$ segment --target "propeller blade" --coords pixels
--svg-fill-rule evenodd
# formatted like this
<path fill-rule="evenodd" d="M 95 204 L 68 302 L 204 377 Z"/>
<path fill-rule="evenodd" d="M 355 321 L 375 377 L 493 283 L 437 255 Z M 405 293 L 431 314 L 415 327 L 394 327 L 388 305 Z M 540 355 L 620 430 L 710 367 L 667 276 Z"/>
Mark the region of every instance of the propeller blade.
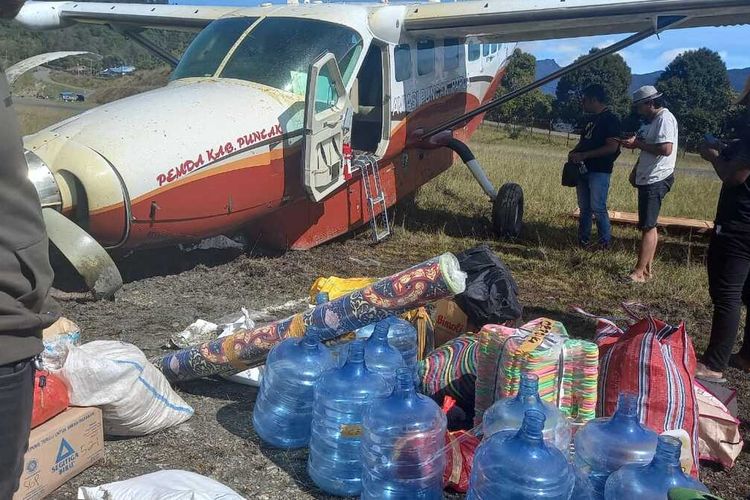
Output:
<path fill-rule="evenodd" d="M 120 273 L 111 257 L 97 241 L 72 221 L 53 209 L 49 208 L 42 208 L 43 215 L 49 239 L 66 258 L 83 278 L 87 286 L 97 299 L 106 298 L 111 298 L 123 283 Z"/>

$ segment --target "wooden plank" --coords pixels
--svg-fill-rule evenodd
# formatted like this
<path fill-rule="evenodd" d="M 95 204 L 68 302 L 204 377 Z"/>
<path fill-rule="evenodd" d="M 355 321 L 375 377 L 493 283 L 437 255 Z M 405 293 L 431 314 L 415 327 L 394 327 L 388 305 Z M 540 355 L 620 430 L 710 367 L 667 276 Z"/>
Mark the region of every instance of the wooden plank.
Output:
<path fill-rule="evenodd" d="M 675 217 L 660 216 L 657 220 L 658 227 L 683 229 L 690 230 L 700 233 L 711 231 L 714 225 L 712 221 L 685 218 Z M 613 211 L 608 211 L 611 223 L 616 223 L 630 225 L 637 225 L 638 221 L 638 214 L 629 212 Z M 576 209 L 572 215 L 575 219 L 580 217 L 580 210 Z"/>

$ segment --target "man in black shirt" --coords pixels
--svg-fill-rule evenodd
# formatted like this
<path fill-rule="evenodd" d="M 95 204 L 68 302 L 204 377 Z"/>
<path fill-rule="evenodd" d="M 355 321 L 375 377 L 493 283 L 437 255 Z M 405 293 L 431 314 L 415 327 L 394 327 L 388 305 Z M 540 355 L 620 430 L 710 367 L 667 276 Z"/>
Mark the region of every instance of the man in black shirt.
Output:
<path fill-rule="evenodd" d="M 620 153 L 619 139 L 621 132 L 620 119 L 606 107 L 607 95 L 605 90 L 601 85 L 595 84 L 584 88 L 582 104 L 584 112 L 590 115 L 584 127 L 579 143 L 569 154 L 568 161 L 585 163 L 586 173 L 580 176 L 576 190 L 580 213 L 578 237 L 580 246 L 587 246 L 590 242 L 592 226 L 592 214 L 596 220 L 600 246 L 603 250 L 609 247 L 611 239 L 611 228 L 607 210 L 607 200 L 613 166 Z"/>
<path fill-rule="evenodd" d="M 701 156 L 712 164 L 722 183 L 715 221 L 715 227 L 708 250 L 707 266 L 710 294 L 714 307 L 712 326 L 709 344 L 696 370 L 696 378 L 723 383 L 723 372 L 729 364 L 746 372 L 750 372 L 750 321 L 746 320 L 743 345 L 737 354 L 732 354 L 738 331 L 742 304 L 750 305 L 750 118 L 746 120 L 737 140 L 727 145 L 712 139 L 707 140 L 701 149 Z M 750 103 L 750 77 L 738 102 L 747 107 Z"/>

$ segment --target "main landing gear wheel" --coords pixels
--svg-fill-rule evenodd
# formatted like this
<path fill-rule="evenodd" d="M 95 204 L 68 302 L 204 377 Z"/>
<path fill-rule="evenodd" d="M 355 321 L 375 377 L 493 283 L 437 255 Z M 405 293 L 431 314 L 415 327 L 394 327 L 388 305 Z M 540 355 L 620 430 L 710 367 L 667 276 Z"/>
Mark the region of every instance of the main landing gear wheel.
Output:
<path fill-rule="evenodd" d="M 516 238 L 520 235 L 523 224 L 524 200 L 523 191 L 520 185 L 513 183 L 505 183 L 499 190 L 493 203 L 492 220 L 493 229 L 499 237 L 512 239 Z"/>

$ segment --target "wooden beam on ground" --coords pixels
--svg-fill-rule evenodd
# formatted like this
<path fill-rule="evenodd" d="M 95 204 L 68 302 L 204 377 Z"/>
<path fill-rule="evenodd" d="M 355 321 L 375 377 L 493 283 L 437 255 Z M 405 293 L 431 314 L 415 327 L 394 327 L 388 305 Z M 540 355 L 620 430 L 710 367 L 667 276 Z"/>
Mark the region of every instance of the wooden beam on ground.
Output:
<path fill-rule="evenodd" d="M 658 227 L 689 230 L 696 233 L 706 233 L 712 230 L 714 225 L 712 221 L 685 218 L 660 216 L 657 220 Z M 613 223 L 637 226 L 638 220 L 638 214 L 629 212 L 613 211 L 608 211 L 610 220 Z M 576 209 L 572 215 L 575 219 L 580 217 L 580 210 Z"/>

